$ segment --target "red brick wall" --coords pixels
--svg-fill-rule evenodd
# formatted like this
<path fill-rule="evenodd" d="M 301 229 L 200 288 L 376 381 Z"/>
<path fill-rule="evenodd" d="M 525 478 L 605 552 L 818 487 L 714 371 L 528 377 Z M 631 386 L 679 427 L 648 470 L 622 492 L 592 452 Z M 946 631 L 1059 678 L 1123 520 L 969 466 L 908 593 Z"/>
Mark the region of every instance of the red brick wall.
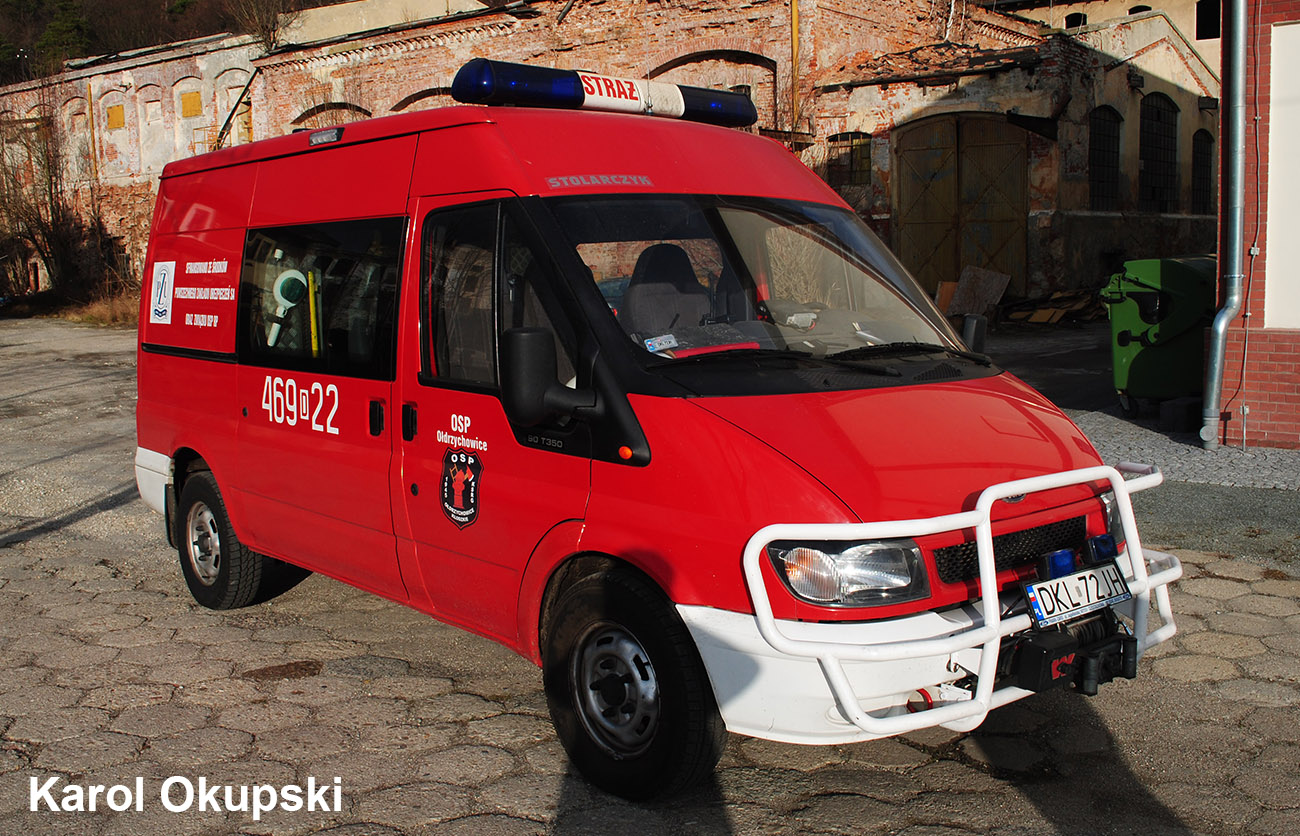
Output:
<path fill-rule="evenodd" d="M 1252 259 L 1247 251 L 1243 270 L 1247 275 L 1248 293 L 1244 310 L 1250 317 L 1237 317 L 1229 330 L 1220 410 L 1229 417 L 1220 424 L 1220 442 L 1238 447 L 1243 441 L 1252 446 L 1300 448 L 1300 330 L 1263 328 L 1267 278 L 1263 254 L 1267 249 L 1265 222 L 1268 193 L 1269 102 L 1272 88 L 1270 76 L 1272 28 L 1275 24 L 1300 21 L 1300 3 L 1295 0 L 1261 0 L 1257 13 L 1252 10 L 1251 29 L 1247 34 L 1247 71 L 1249 75 L 1247 83 L 1246 146 L 1245 245 L 1247 250 L 1258 236 L 1260 255 Z M 1294 270 L 1288 277 L 1279 277 L 1274 281 L 1296 281 Z M 1260 157 L 1256 164 L 1256 146 Z"/>
<path fill-rule="evenodd" d="M 716 87 L 746 84 L 754 91 L 762 128 L 790 129 L 791 46 L 789 0 L 756 0 L 743 4 L 705 0 L 673 2 L 600 2 L 573 4 L 563 22 L 556 23 L 564 2 L 533 4 L 541 15 L 523 19 L 493 13 L 276 55 L 257 61 L 264 78 L 254 102 L 255 134 L 258 138 L 286 133 L 303 110 L 324 100 L 348 100 L 377 116 L 388 115 L 396 103 L 421 90 L 448 87 L 457 68 L 473 56 L 588 70 L 624 77 L 661 77 L 666 81 Z M 935 16 L 930 0 L 883 0 L 867 5 L 840 0 L 806 0 L 800 3 L 800 61 L 797 76 L 802 114 L 797 127 L 807 129 L 813 102 L 811 80 L 824 62 L 839 60 L 867 46 L 887 53 L 938 40 L 948 12 Z M 715 60 L 722 54 L 751 54 L 757 61 Z M 984 33 L 971 33 L 980 41 L 988 38 Z"/>

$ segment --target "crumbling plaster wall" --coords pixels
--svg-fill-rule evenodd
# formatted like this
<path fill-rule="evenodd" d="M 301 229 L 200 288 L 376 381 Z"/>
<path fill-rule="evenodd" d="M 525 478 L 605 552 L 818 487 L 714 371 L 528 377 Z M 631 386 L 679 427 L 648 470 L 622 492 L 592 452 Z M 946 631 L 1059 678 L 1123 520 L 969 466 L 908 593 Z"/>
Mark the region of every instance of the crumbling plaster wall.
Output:
<path fill-rule="evenodd" d="M 242 89 L 249 76 L 252 59 L 258 50 L 250 38 L 222 36 L 133 51 L 122 55 L 69 63 L 67 71 L 57 77 L 0 89 L 0 111 L 34 116 L 45 106 L 52 108 L 61 128 L 65 170 L 81 212 L 88 217 L 97 212 L 109 234 L 119 238 L 135 269 L 142 267 L 158 176 L 166 162 L 193 155 L 219 128 L 226 115 L 221 102 L 229 100 L 231 87 Z"/>
<path fill-rule="evenodd" d="M 872 135 L 872 176 L 869 188 L 841 190 L 886 241 L 893 240 L 895 130 L 919 119 L 952 113 L 1010 114 L 1056 120 L 1056 139 L 1028 132 L 1028 286 L 1030 296 L 1058 289 L 1100 286 L 1123 259 L 1205 252 L 1215 248 L 1215 216 L 1191 214 L 1190 161 L 1193 135 L 1202 129 L 1217 138 L 1217 111 L 1201 101 L 1219 95 L 1219 81 L 1164 17 L 1157 13 L 1114 25 L 1093 27 L 1073 37 L 1050 36 L 1039 49 L 1041 64 L 953 78 L 938 84 L 912 81 L 828 89 L 821 97 L 821 111 L 840 122 L 843 129 Z M 1180 170 L 1178 213 L 1159 214 L 1137 210 L 1141 98 L 1152 93 L 1167 94 L 1179 109 L 1178 138 Z M 1089 207 L 1089 115 L 1099 105 L 1111 106 L 1123 117 L 1121 143 L 1121 205 L 1117 212 L 1093 212 Z"/>

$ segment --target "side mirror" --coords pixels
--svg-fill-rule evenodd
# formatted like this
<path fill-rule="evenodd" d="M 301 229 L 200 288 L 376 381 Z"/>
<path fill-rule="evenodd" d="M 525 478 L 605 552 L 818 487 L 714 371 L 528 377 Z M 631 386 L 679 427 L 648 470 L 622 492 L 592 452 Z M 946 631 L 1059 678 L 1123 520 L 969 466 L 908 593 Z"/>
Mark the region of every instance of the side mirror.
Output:
<path fill-rule="evenodd" d="M 973 352 L 981 354 L 985 353 L 985 349 L 988 321 L 985 316 L 974 314 L 968 314 L 963 317 L 962 330 L 962 337 L 968 348 Z"/>
<path fill-rule="evenodd" d="M 535 426 L 555 416 L 572 416 L 579 409 L 590 409 L 596 407 L 596 393 L 591 390 L 570 389 L 558 381 L 554 338 L 550 332 L 541 328 L 514 328 L 504 331 L 501 348 L 502 395 L 505 412 L 511 422 L 526 427 Z"/>

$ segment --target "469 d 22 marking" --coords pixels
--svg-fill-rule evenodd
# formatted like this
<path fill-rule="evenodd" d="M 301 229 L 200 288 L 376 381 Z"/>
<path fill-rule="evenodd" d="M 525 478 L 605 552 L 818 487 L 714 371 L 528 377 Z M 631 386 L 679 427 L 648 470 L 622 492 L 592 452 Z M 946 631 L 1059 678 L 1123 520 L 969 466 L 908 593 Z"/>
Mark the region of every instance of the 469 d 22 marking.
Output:
<path fill-rule="evenodd" d="M 297 425 L 301 421 L 315 431 L 338 436 L 339 430 L 333 423 L 339 405 L 339 391 L 335 384 L 324 385 L 319 382 L 313 382 L 308 386 L 300 386 L 295 379 L 268 375 L 264 382 L 261 405 L 269 420 L 277 424 Z M 322 422 L 322 411 L 328 407 L 327 411 Z"/>

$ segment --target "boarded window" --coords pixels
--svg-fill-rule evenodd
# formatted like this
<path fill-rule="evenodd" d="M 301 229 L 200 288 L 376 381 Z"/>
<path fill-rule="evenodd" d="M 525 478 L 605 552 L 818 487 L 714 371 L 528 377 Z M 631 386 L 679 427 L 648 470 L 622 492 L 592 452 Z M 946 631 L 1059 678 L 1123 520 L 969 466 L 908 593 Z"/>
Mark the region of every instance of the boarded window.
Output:
<path fill-rule="evenodd" d="M 1208 131 L 1198 130 L 1193 137 L 1191 194 L 1192 204 L 1192 212 L 1196 214 L 1214 214 L 1214 138 Z"/>
<path fill-rule="evenodd" d="M 124 105 L 120 104 L 107 106 L 105 110 L 106 122 L 106 129 L 113 130 L 125 127 L 125 114 Z"/>
<path fill-rule="evenodd" d="M 1166 95 L 1155 93 L 1144 97 L 1140 107 L 1139 169 L 1139 209 L 1143 211 L 1164 212 L 1177 212 L 1178 196 L 1178 108 Z"/>
<path fill-rule="evenodd" d="M 1093 110 L 1089 118 L 1089 166 L 1090 208 L 1095 211 L 1113 211 L 1119 209 L 1121 117 L 1114 109 L 1104 106 Z"/>
<path fill-rule="evenodd" d="M 197 91 L 182 93 L 180 98 L 181 104 L 181 114 L 182 118 L 191 118 L 201 116 L 203 112 L 202 99 L 201 92 Z"/>

